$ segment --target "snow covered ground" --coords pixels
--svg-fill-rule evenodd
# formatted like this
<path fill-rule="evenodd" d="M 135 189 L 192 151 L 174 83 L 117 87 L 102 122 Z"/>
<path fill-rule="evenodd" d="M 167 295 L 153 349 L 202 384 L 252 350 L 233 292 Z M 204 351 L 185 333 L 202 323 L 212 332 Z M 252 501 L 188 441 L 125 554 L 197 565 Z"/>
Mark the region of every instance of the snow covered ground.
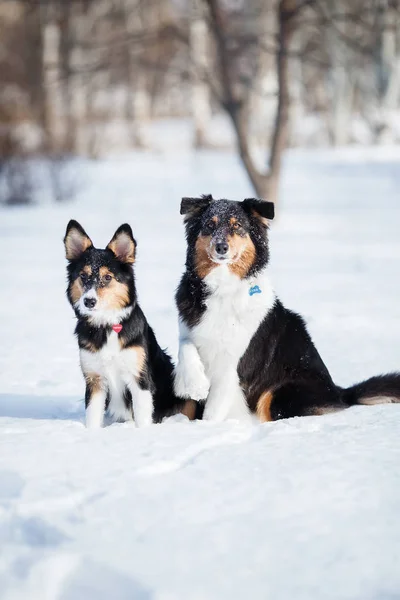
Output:
<path fill-rule="evenodd" d="M 215 197 L 243 198 L 252 194 L 237 160 L 228 154 L 210 152 L 194 154 L 137 154 L 79 166 L 79 202 L 59 206 L 43 201 L 35 208 L 0 212 L 0 299 L 0 600 L 244 600 L 394 600 L 400 598 L 400 405 L 354 408 L 339 414 L 247 426 L 231 422 L 219 425 L 175 420 L 140 431 L 121 423 L 90 433 L 83 427 L 83 386 L 73 332 L 74 316 L 64 296 L 65 268 L 62 239 L 67 221 L 74 217 L 84 225 L 96 245 L 105 246 L 120 223 L 129 221 L 138 240 L 137 278 L 141 304 L 161 343 L 177 356 L 177 327 L 173 296 L 184 263 L 184 241 L 179 209 L 180 196 L 212 192 Z M 305 315 L 316 344 L 338 383 L 345 385 L 370 375 L 400 368 L 400 150 L 354 150 L 330 152 L 291 152 L 283 175 L 280 213 L 271 233 L 272 257 L 271 276 L 284 303 Z"/>

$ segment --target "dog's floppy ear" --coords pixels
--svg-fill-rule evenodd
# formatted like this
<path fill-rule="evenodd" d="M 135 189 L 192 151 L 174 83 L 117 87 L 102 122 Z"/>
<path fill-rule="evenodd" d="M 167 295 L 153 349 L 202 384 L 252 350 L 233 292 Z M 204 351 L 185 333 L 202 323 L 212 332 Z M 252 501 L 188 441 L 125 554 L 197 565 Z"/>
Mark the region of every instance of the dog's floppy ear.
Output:
<path fill-rule="evenodd" d="M 67 226 L 64 242 L 66 255 L 67 260 L 71 261 L 77 259 L 89 248 L 93 246 L 92 241 L 78 222 L 74 220 L 70 220 Z"/>
<path fill-rule="evenodd" d="M 274 202 L 264 201 L 259 199 L 249 198 L 250 199 L 245 199 L 242 203 L 243 208 L 248 214 L 252 214 L 256 217 L 261 221 L 263 225 L 267 226 L 269 221 L 273 219 L 275 214 L 274 206 Z"/>
<path fill-rule="evenodd" d="M 181 215 L 185 215 L 186 218 L 189 218 L 198 214 L 207 208 L 213 200 L 212 195 L 211 194 L 205 195 L 197 198 L 187 197 L 183 197 L 181 201 L 180 212 Z"/>
<path fill-rule="evenodd" d="M 133 264 L 135 260 L 136 248 L 137 244 L 133 236 L 131 227 L 126 222 L 117 229 L 113 237 L 107 246 L 108 250 L 112 251 L 118 260 L 124 263 Z"/>

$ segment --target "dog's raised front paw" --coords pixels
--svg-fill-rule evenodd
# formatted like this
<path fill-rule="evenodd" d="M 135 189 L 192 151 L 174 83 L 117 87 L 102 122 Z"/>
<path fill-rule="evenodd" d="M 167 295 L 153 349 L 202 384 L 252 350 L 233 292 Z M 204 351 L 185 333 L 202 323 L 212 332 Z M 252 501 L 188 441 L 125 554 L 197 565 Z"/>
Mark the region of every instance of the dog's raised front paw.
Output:
<path fill-rule="evenodd" d="M 203 400 L 207 398 L 210 385 L 202 367 L 202 365 L 198 366 L 192 366 L 190 370 L 182 368 L 178 365 L 174 374 L 174 389 L 175 393 L 178 397 L 191 399 L 194 400 Z"/>

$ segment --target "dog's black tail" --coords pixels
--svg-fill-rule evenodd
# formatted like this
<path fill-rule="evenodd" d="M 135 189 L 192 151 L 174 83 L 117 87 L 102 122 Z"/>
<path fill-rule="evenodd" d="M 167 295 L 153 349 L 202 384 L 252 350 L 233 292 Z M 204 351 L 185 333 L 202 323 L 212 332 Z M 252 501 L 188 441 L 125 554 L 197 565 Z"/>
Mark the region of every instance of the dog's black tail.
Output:
<path fill-rule="evenodd" d="M 341 390 L 343 402 L 349 406 L 356 405 L 370 405 L 392 403 L 400 403 L 400 372 L 397 372 L 388 374 L 376 376 L 354 385 L 346 389 Z"/>

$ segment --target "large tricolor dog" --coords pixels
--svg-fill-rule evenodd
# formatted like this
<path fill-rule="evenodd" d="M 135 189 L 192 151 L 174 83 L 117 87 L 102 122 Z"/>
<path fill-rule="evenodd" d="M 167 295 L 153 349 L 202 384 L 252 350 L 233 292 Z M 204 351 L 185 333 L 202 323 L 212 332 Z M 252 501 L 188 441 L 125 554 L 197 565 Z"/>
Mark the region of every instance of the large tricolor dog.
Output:
<path fill-rule="evenodd" d="M 185 220 L 187 244 L 186 270 L 177 289 L 176 300 L 179 313 L 180 333 L 179 363 L 175 373 L 175 392 L 180 396 L 205 402 L 204 418 L 217 421 L 233 418 L 245 419 L 254 412 L 262 422 L 297 416 L 318 415 L 343 409 L 355 404 L 370 404 L 400 402 L 400 373 L 374 377 L 347 389 L 343 389 L 334 384 L 307 331 L 304 321 L 300 316 L 285 308 L 275 295 L 268 277 L 269 250 L 267 233 L 269 221 L 275 216 L 273 203 L 250 199 L 240 202 L 216 200 L 210 195 L 199 198 L 182 198 L 181 210 Z"/>
<path fill-rule="evenodd" d="M 169 356 L 159 347 L 154 334 L 138 304 L 132 265 L 135 261 L 136 245 L 130 226 L 126 224 L 120 226 L 105 249 L 95 249 L 91 240 L 78 222 L 71 220 L 68 224 L 64 240 L 66 253 L 68 280 L 67 297 L 75 312 L 78 321 L 75 332 L 79 343 L 81 368 L 86 382 L 86 423 L 88 427 L 101 427 L 106 409 L 114 421 L 134 420 L 138 427 L 161 421 L 165 417 L 180 411 L 193 418 L 195 405 L 178 399 L 173 392 L 173 366 Z"/>

